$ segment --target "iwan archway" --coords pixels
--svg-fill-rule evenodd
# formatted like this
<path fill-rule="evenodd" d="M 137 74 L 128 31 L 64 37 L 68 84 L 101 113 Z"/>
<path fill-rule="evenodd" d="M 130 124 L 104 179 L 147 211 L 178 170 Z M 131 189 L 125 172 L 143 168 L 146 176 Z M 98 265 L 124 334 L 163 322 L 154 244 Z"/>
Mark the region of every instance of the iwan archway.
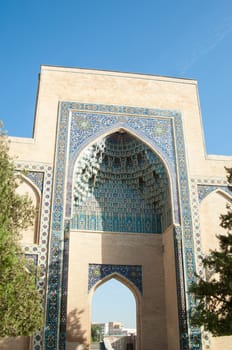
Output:
<path fill-rule="evenodd" d="M 70 225 L 69 264 L 68 307 L 68 314 L 76 308 L 84 310 L 80 318 L 89 340 L 89 309 L 88 292 L 95 280 L 102 279 L 112 273 L 117 273 L 130 282 L 141 292 L 143 302 L 138 305 L 141 326 L 139 336 L 144 347 L 155 343 L 161 347 L 166 345 L 165 301 L 165 289 L 162 233 L 170 229 L 172 222 L 170 187 L 167 171 L 159 156 L 146 145 L 133 135 L 121 128 L 120 129 L 92 143 L 83 150 L 74 166 L 73 175 L 72 217 Z M 88 279 L 88 291 L 84 282 L 81 287 L 77 281 Z M 156 329 L 156 339 L 149 329 Z"/>
<path fill-rule="evenodd" d="M 137 350 L 193 350 L 227 348 L 231 341 L 230 337 L 211 338 L 209 334 L 191 327 L 188 315 L 195 310 L 195 300 L 188 293 L 188 288 L 194 277 L 194 272 L 204 275 L 200 257 L 209 249 L 208 242 L 214 243 L 215 223 L 213 219 L 223 212 L 224 199 L 216 193 L 213 197 L 214 206 L 206 196 L 214 191 L 227 191 L 224 167 L 231 168 L 231 157 L 207 155 L 205 151 L 197 85 L 195 80 L 148 75 L 61 67 L 41 66 L 34 132 L 33 139 L 11 138 L 10 155 L 16 159 L 17 170 L 27 169 L 26 178 L 38 189 L 37 194 L 26 186 L 20 188 L 30 193 L 38 208 L 38 218 L 29 236 L 23 234 L 22 244 L 25 253 L 39 265 L 38 288 L 42 296 L 45 315 L 45 326 L 33 336 L 31 350 L 66 350 L 69 339 L 78 335 L 79 343 L 88 344 L 90 331 L 89 304 L 92 289 L 110 274 L 118 274 L 134 287 L 138 294 L 137 308 L 140 316 L 140 341 Z M 22 349 L 29 350 L 25 341 Z M 15 347 L 20 346 L 17 339 Z"/>
<path fill-rule="evenodd" d="M 187 331 L 186 304 L 184 289 L 182 262 L 185 258 L 181 237 L 181 226 L 185 225 L 186 238 L 192 244 L 188 189 L 186 178 L 187 173 L 181 119 L 181 115 L 175 112 L 151 110 L 114 106 L 106 106 L 63 102 L 60 106 L 60 115 L 57 138 L 53 217 L 53 228 L 58 234 L 51 239 L 50 271 L 49 292 L 52 296 L 53 268 L 57 267 L 55 251 L 58 256 L 63 250 L 61 279 L 56 282 L 56 294 L 60 286 L 62 290 L 61 304 L 58 316 L 60 320 L 60 335 L 58 341 L 61 346 L 72 349 L 72 339 L 65 338 L 69 317 L 77 309 L 79 328 L 86 345 L 90 343 L 90 309 L 89 294 L 95 279 L 101 280 L 106 277 L 106 273 L 118 273 L 132 283 L 140 292 L 138 307 L 140 320 L 138 350 L 149 349 L 178 349 L 188 342 L 179 332 L 183 334 Z M 52 336 L 49 331 L 54 320 L 49 315 L 50 304 L 48 300 L 48 321 L 47 341 L 51 342 Z M 187 249 L 188 267 L 192 273 L 194 264 L 193 251 Z M 199 335 L 195 329 L 194 342 Z"/>

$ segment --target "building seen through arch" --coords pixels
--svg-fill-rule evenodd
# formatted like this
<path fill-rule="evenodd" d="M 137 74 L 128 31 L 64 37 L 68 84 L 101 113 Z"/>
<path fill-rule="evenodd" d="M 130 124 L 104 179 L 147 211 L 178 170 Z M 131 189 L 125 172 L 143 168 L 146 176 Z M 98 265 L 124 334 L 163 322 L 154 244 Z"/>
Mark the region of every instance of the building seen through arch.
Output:
<path fill-rule="evenodd" d="M 187 292 L 196 270 L 200 275 L 204 274 L 199 257 L 212 248 L 208 243 L 216 244 L 215 237 L 214 219 L 231 198 L 227 185 L 224 167 L 231 167 L 232 157 L 208 156 L 205 151 L 196 80 L 61 67 L 42 66 L 39 79 L 39 87 L 33 139 L 11 138 L 10 153 L 16 160 L 17 170 L 27 169 L 25 182 L 20 191 L 30 195 L 38 208 L 38 216 L 33 228 L 25 234 L 22 243 L 24 251 L 40 267 L 41 277 L 37 283 L 42 295 L 45 318 L 44 328 L 30 338 L 17 340 L 17 350 L 57 350 L 86 349 L 90 346 L 91 306 L 94 291 L 107 280 L 116 278 L 132 291 L 136 301 L 136 319 L 137 327 L 136 350 L 172 350 L 229 349 L 232 345 L 231 337 L 214 337 L 200 329 L 191 327 L 189 316 L 196 306 L 194 298 Z M 15 347 L 13 338 L 10 343 L 0 344 L 7 350 Z"/>
<path fill-rule="evenodd" d="M 136 336 L 136 301 L 135 297 L 128 287 L 123 283 L 117 280 L 117 275 L 99 285 L 94 291 L 91 306 L 91 339 L 92 343 L 98 341 L 110 336 L 132 336 L 130 335 Z M 132 340 L 136 341 L 135 337 Z"/>

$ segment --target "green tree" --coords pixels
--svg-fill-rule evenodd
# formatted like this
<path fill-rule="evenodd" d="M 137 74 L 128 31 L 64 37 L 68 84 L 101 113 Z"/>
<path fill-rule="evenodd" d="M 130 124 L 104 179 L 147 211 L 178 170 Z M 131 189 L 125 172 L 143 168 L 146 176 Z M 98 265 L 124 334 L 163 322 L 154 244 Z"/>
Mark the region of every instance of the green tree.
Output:
<path fill-rule="evenodd" d="M 197 307 L 195 312 L 190 315 L 192 326 L 204 326 L 205 330 L 209 331 L 215 336 L 223 336 L 232 334 L 232 209 L 230 205 L 227 205 L 227 213 L 220 216 L 221 222 L 221 226 L 226 229 L 225 234 L 216 236 L 218 237 L 220 249 L 211 251 L 209 255 L 202 259 L 203 265 L 206 271 L 210 272 L 211 276 L 207 278 L 202 278 L 197 275 L 197 280 L 191 284 L 189 292 L 194 294 L 197 300 Z M 228 177 L 227 175 L 230 190 L 231 190 L 232 180 L 232 169 L 227 169 Z"/>
<path fill-rule="evenodd" d="M 32 224 L 35 212 L 30 200 L 25 196 L 20 196 L 16 192 L 20 179 L 8 154 L 8 143 L 1 124 L 0 127 L 0 316 L 0 337 L 13 337 L 23 335 L 30 335 L 34 332 L 39 329 L 43 321 L 43 313 L 41 305 L 41 297 L 36 288 L 36 270 L 33 263 L 26 259 L 20 247 L 19 241 L 20 237 L 20 232 Z"/>
<path fill-rule="evenodd" d="M 94 342 L 100 341 L 101 331 L 101 326 L 97 324 L 92 324 L 91 327 L 91 340 Z"/>

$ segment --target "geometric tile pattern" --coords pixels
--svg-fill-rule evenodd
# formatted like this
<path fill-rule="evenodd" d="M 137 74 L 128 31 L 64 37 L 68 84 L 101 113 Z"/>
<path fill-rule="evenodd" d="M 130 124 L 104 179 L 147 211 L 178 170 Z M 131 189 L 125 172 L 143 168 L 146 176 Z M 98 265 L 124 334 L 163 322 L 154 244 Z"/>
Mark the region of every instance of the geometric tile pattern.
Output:
<path fill-rule="evenodd" d="M 102 127 L 106 130 L 114 125 L 119 123 L 122 125 L 132 126 L 134 130 L 138 130 L 142 127 L 144 132 L 147 136 L 146 139 L 150 139 L 155 136 L 164 154 L 169 158 L 174 159 L 173 147 L 171 133 L 172 133 L 170 120 L 165 119 L 161 119 L 163 115 L 165 118 L 167 114 L 160 110 L 150 110 L 150 114 L 146 108 L 140 108 L 140 114 L 144 115 L 142 120 L 136 119 L 129 114 L 137 115 L 137 108 L 132 108 L 131 111 L 123 108 L 120 112 L 115 112 L 110 111 L 105 108 L 104 115 L 100 104 L 98 113 L 91 112 L 87 114 L 88 106 L 85 104 L 75 104 L 75 108 L 79 110 L 84 109 L 84 113 L 74 111 L 72 114 L 72 120 L 70 140 L 70 153 L 74 154 L 78 146 L 84 143 L 87 138 L 91 137 L 93 133 L 97 135 Z M 155 121 L 145 117 L 145 115 L 154 114 L 160 117 L 160 119 Z M 96 106 L 92 105 L 89 105 L 90 108 Z M 170 111 L 169 114 L 174 113 Z M 72 109 L 72 106 L 68 107 Z M 118 118 L 119 114 L 121 118 Z"/>
<path fill-rule="evenodd" d="M 60 109 L 56 149 L 52 217 L 52 235 L 50 243 L 50 255 L 48 279 L 47 324 L 45 339 L 45 349 L 62 349 L 66 338 L 59 339 L 58 328 L 60 317 L 65 319 L 65 315 L 60 314 L 60 298 L 66 298 L 66 295 L 59 295 L 62 283 L 63 254 L 64 246 L 64 219 L 71 218 L 73 174 L 75 165 L 79 155 L 86 147 L 105 135 L 112 133 L 120 129 L 132 134 L 145 143 L 161 157 L 169 173 L 172 191 L 173 216 L 177 229 L 175 236 L 175 245 L 177 280 L 179 304 L 180 337 L 181 349 L 201 349 L 200 330 L 191 328 L 186 321 L 187 310 L 195 307 L 194 300 L 184 291 L 192 280 L 195 267 L 195 259 L 193 235 L 193 225 L 191 213 L 189 185 L 187 170 L 181 114 L 177 111 L 115 106 L 111 106 L 70 102 L 60 102 Z M 66 202 L 66 210 L 62 208 Z M 68 168 L 68 175 L 64 170 Z"/>
<path fill-rule="evenodd" d="M 177 278 L 177 285 L 180 283 L 178 294 L 179 292 L 182 297 L 182 288 L 188 288 L 194 278 L 195 264 L 195 259 L 194 244 L 192 230 L 193 225 L 190 201 L 190 196 L 189 183 L 186 165 L 185 147 L 183 133 L 182 121 L 180 116 L 177 116 L 174 123 L 177 161 L 177 169 L 180 193 L 182 232 L 178 233 L 177 246 L 179 247 L 179 251 L 177 251 L 178 257 L 181 255 L 183 260 L 183 278 L 180 274 Z M 181 349 L 201 349 L 201 333 L 199 329 L 194 329 L 190 324 L 187 310 L 191 312 L 196 307 L 195 300 L 185 291 L 185 303 L 183 299 L 179 301 L 179 306 L 181 303 L 179 322 L 181 321 L 180 328 L 182 334 L 180 338 Z M 175 258 L 179 263 L 180 270 L 182 264 L 179 259 Z M 185 305 L 185 310 L 183 310 L 183 302 Z M 183 319 L 181 320 L 180 319 L 183 313 Z M 184 278 L 183 282 L 180 280 Z"/>
<path fill-rule="evenodd" d="M 123 276 L 131 282 L 137 287 L 141 294 L 142 294 L 142 266 L 138 265 L 119 265 L 99 264 L 89 264 L 88 279 L 88 291 L 98 282 L 105 278 L 106 277 L 112 275 L 114 278 L 114 274 Z"/>
<path fill-rule="evenodd" d="M 64 234 L 63 261 L 62 274 L 61 289 L 61 293 L 62 299 L 61 297 L 60 314 L 60 326 L 59 328 L 60 332 L 59 337 L 60 335 L 60 341 L 59 350 L 65 350 L 66 346 L 65 340 L 66 338 L 66 328 L 67 306 L 67 299 L 68 298 L 64 297 L 68 295 L 68 277 L 69 255 L 69 246 L 70 224 L 70 220 L 65 220 L 64 225 Z"/>
<path fill-rule="evenodd" d="M 184 277 L 185 275 L 183 261 L 182 237 L 182 232 L 181 227 L 176 225 L 174 228 L 174 245 L 175 257 L 175 261 L 176 267 L 175 265 L 177 280 L 177 294 L 178 312 L 178 316 L 180 336 L 180 349 L 189 349 L 188 332 L 187 318 L 186 305 L 185 285 L 185 281 Z"/>
<path fill-rule="evenodd" d="M 41 193 L 40 208 L 40 214 L 39 225 L 40 231 L 39 236 L 39 240 L 38 244 L 26 244 L 22 246 L 27 258 L 32 259 L 39 268 L 39 274 L 37 277 L 37 287 L 39 291 L 42 296 L 42 300 L 44 309 L 45 309 L 45 303 L 46 289 L 47 283 L 46 279 L 48 259 L 48 248 L 47 250 L 49 239 L 49 222 L 51 206 L 52 173 L 52 166 L 42 163 L 30 163 L 18 161 L 14 163 L 17 171 L 22 172 L 26 171 L 25 176 L 40 189 Z M 44 347 L 44 335 L 42 331 L 37 333 L 33 337 L 33 350 L 42 350 Z"/>

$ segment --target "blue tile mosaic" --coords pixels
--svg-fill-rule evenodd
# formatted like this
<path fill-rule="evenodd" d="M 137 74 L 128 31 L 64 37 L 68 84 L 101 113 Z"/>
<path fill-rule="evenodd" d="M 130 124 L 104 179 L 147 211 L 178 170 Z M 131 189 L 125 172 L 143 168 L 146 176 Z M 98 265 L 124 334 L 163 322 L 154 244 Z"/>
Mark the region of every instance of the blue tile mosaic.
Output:
<path fill-rule="evenodd" d="M 84 144 L 86 140 L 90 138 L 92 135 L 96 135 L 102 130 L 106 131 L 108 129 L 110 130 L 119 123 L 121 127 L 132 128 L 132 130 L 138 130 L 143 132 L 147 140 L 153 141 L 155 137 L 155 142 L 166 156 L 170 159 L 174 160 L 172 128 L 171 121 L 167 119 L 160 119 L 148 118 L 136 119 L 133 117 L 124 115 L 122 120 L 117 114 L 113 115 L 106 112 L 104 114 L 73 112 L 72 117 L 70 140 L 70 153 L 73 154 L 77 151 L 79 146 Z"/>
<path fill-rule="evenodd" d="M 109 106 L 68 102 L 61 102 L 60 109 L 56 154 L 56 164 L 52 224 L 52 234 L 50 248 L 50 260 L 48 282 L 47 325 L 45 339 L 45 349 L 52 349 L 64 348 L 64 337 L 58 335 L 58 329 L 61 307 L 58 300 L 67 296 L 59 294 L 62 283 L 62 268 L 63 264 L 64 236 L 63 225 L 65 215 L 68 219 L 71 215 L 73 186 L 73 176 L 75 165 L 79 155 L 84 149 L 106 134 L 111 134 L 121 129 L 141 140 L 160 156 L 169 174 L 172 185 L 172 202 L 174 210 L 174 222 L 179 225 L 179 233 L 175 251 L 176 255 L 177 283 L 178 288 L 179 304 L 180 339 L 181 349 L 201 349 L 200 330 L 192 329 L 189 325 L 186 316 L 186 309 L 194 307 L 193 301 L 185 291 L 185 286 L 188 286 L 192 279 L 192 273 L 195 267 L 194 245 L 192 231 L 192 222 L 188 178 L 185 154 L 185 147 L 182 126 L 181 114 L 176 111 L 162 110 L 116 106 Z M 92 216 L 91 225 L 97 225 L 96 218 Z M 68 167 L 68 172 L 67 182 L 64 169 Z M 62 209 L 65 202 L 66 208 L 65 213 Z M 68 146 L 69 134 L 70 132 L 70 142 Z M 84 215 L 79 219 L 84 221 Z M 110 225 L 114 225 L 112 220 Z M 68 122 L 71 117 L 71 123 Z"/>
<path fill-rule="evenodd" d="M 39 274 L 37 277 L 37 286 L 40 293 L 42 297 L 42 305 L 45 311 L 46 299 L 46 290 L 47 284 L 46 277 L 47 273 L 48 255 L 49 226 L 50 213 L 51 207 L 51 200 L 52 178 L 52 167 L 49 165 L 38 163 L 34 163 L 17 161 L 15 164 L 16 169 L 20 172 L 26 173 L 26 177 L 35 184 L 41 193 L 40 208 L 40 216 L 39 225 L 40 229 L 39 236 L 39 240 L 38 244 L 24 245 L 22 247 L 25 253 L 26 257 L 33 260 L 35 264 L 39 266 Z M 44 349 L 44 333 L 42 329 L 32 336 L 33 348 L 40 350 Z"/>
<path fill-rule="evenodd" d="M 159 157 L 154 154 L 148 147 L 127 133 L 114 133 L 86 149 L 77 163 L 74 169 L 74 196 L 71 225 L 72 229 L 122 232 L 145 233 L 160 233 L 172 223 L 171 207 L 170 198 L 168 177 L 163 164 Z"/>
<path fill-rule="evenodd" d="M 59 338 L 59 350 L 65 350 L 66 332 L 67 309 L 68 281 L 68 277 L 69 255 L 69 242 L 70 226 L 70 222 L 69 220 L 65 220 L 64 227 L 64 238 L 63 259 L 63 269 L 62 273 L 61 290 L 61 309 L 60 313 L 61 315 L 60 319 Z"/>

